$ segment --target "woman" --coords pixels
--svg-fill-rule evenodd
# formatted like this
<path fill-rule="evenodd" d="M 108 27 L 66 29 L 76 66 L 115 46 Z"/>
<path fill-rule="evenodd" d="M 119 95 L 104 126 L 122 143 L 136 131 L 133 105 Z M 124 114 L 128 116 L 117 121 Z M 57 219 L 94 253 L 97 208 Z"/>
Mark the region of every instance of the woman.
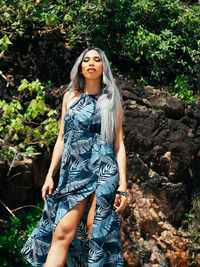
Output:
<path fill-rule="evenodd" d="M 111 72 L 108 61 L 103 51 L 97 48 L 88 48 L 78 58 L 71 72 L 71 81 L 68 91 L 64 94 L 60 130 L 53 152 L 51 164 L 42 189 L 42 196 L 45 202 L 43 216 L 29 238 L 22 250 L 23 255 L 33 266 L 60 267 L 66 264 L 70 267 L 77 266 L 88 266 L 92 267 L 109 266 L 123 266 L 123 257 L 121 243 L 120 226 L 117 212 L 125 208 L 127 201 L 126 166 L 126 159 L 122 126 L 122 111 L 120 97 Z M 61 167 L 58 188 L 53 191 L 54 186 L 53 177 L 61 162 Z"/>

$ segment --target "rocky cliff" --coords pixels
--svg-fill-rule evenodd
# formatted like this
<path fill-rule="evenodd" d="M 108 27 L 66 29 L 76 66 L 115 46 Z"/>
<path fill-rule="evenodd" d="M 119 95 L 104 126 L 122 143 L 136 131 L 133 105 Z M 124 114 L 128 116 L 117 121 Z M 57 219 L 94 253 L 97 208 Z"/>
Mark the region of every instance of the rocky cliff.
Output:
<path fill-rule="evenodd" d="M 122 235 L 127 266 L 189 266 L 189 259 L 187 235 L 183 231 L 179 230 L 184 219 L 184 215 L 188 210 L 190 206 L 191 193 L 194 185 L 199 176 L 200 156 L 200 103 L 193 107 L 185 107 L 182 101 L 172 96 L 167 92 L 163 90 L 158 90 L 149 86 L 145 87 L 139 86 L 130 81 L 124 81 L 120 83 L 121 91 L 124 100 L 125 116 L 124 129 L 128 163 L 127 164 L 128 183 L 130 194 L 129 205 L 125 211 L 121 214 L 122 228 Z"/>

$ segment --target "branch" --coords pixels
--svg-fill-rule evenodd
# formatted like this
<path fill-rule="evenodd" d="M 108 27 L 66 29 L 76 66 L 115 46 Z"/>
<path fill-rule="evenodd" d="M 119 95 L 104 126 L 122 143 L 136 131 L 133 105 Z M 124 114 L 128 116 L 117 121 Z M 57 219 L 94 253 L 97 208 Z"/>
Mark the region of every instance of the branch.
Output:
<path fill-rule="evenodd" d="M 4 79 L 5 79 L 7 83 L 6 86 L 7 88 L 10 84 L 7 78 L 0 69 L 0 74 L 3 78 Z M 3 57 L 6 50 L 5 50 L 1 52 L 0 55 L 0 59 Z M 8 38 L 10 39 L 12 37 L 13 33 L 11 33 Z"/>
<path fill-rule="evenodd" d="M 14 218 L 17 218 L 13 212 L 15 212 L 22 209 L 31 207 L 34 208 L 39 209 L 41 212 L 43 209 L 38 207 L 34 205 L 25 205 L 12 210 L 9 209 L 4 202 L 0 200 L 0 202 L 6 209 Z"/>
<path fill-rule="evenodd" d="M 15 212 L 21 209 L 32 207 L 33 208 L 40 209 L 38 210 L 42 211 L 42 208 L 40 208 L 34 205 L 26 205 L 22 206 L 12 210 L 12 212 Z"/>
<path fill-rule="evenodd" d="M 38 152 L 33 153 L 27 152 L 18 152 L 14 147 L 10 146 L 9 145 L 9 149 L 13 151 L 14 152 L 14 156 L 11 164 L 7 173 L 7 177 L 8 177 L 13 166 L 15 162 L 15 160 L 17 160 L 19 155 L 26 157 L 31 157 L 36 156 L 42 154 Z M 1 138 L 0 140 L 1 142 Z"/>
<path fill-rule="evenodd" d="M 17 152 L 15 152 L 12 162 L 7 173 L 7 176 L 9 176 L 11 170 L 17 157 Z"/>
<path fill-rule="evenodd" d="M 3 57 L 5 50 L 1 52 L 0 55 L 0 59 Z"/>
<path fill-rule="evenodd" d="M 5 205 L 5 203 L 0 200 L 0 202 L 6 209 L 15 219 L 16 217 L 12 211 Z"/>
<path fill-rule="evenodd" d="M 17 173 L 11 176 L 8 180 L 9 181 L 11 181 L 13 179 L 17 176 L 21 175 L 21 172 Z M 22 188 L 26 188 L 28 187 L 24 187 Z M 29 186 L 28 188 L 30 188 Z"/>
<path fill-rule="evenodd" d="M 3 74 L 1 70 L 0 69 L 0 74 L 3 78 L 4 79 L 5 79 L 7 83 L 6 86 L 7 88 L 10 84 L 8 80 L 4 74 Z M 1 52 L 1 54 L 2 54 L 2 53 Z"/>

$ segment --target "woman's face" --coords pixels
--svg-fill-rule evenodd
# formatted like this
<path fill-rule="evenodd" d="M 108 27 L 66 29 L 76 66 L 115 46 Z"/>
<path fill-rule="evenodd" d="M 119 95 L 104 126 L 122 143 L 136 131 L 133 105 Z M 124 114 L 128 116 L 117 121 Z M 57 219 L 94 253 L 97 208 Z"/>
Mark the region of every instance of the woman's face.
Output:
<path fill-rule="evenodd" d="M 103 65 L 102 60 L 99 54 L 96 50 L 89 50 L 85 55 L 83 58 L 81 65 L 82 73 L 86 80 L 87 79 L 100 79 L 102 74 L 103 69 Z"/>

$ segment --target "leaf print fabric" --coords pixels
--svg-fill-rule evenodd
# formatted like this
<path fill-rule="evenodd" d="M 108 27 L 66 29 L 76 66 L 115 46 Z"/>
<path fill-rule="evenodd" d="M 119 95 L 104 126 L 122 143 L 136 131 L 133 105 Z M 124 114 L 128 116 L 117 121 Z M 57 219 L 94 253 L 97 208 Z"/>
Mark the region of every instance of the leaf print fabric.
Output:
<path fill-rule="evenodd" d="M 119 219 L 113 207 L 119 178 L 118 169 L 116 158 L 112 148 L 106 141 L 102 140 L 100 132 L 101 126 L 101 119 L 100 112 L 96 107 L 97 101 L 96 96 L 84 94 L 69 108 L 64 116 L 64 145 L 58 186 L 54 191 L 51 198 L 47 194 L 42 217 L 36 227 L 28 239 L 22 250 L 22 253 L 32 266 L 44 266 L 46 259 L 52 240 L 52 236 L 57 224 L 71 209 L 88 196 L 95 192 L 96 196 L 96 206 L 90 241 L 88 238 L 87 221 L 87 215 L 90 207 L 88 206 L 78 226 L 75 237 L 70 245 L 68 255 L 66 261 L 66 266 L 71 267 L 120 267 L 124 266 L 121 240 L 120 225 Z"/>

